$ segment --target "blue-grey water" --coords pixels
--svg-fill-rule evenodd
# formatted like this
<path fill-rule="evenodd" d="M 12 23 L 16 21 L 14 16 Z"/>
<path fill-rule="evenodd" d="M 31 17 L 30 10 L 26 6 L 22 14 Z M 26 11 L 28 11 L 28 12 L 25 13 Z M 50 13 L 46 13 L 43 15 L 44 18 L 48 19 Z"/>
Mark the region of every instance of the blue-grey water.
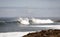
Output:
<path fill-rule="evenodd" d="M 18 31 L 19 32 L 19 31 L 37 31 L 41 29 L 49 29 L 45 27 L 45 28 L 44 27 L 29 27 L 30 25 L 32 26 L 31 24 L 27 25 L 27 27 L 26 26 L 21 27 L 21 24 L 17 23 L 17 20 L 18 18 L 0 18 L 0 32 L 17 32 Z M 53 23 L 53 24 L 45 24 L 45 25 L 59 25 L 60 23 L 57 22 L 57 23 Z M 49 19 L 52 19 L 52 20 L 58 20 L 59 18 L 53 18 L 51 17 L 51 18 L 49 18 Z M 47 18 L 41 18 L 41 19 L 48 19 L 48 17 Z M 5 21 L 5 22 L 1 22 L 1 21 Z M 42 26 L 44 26 L 43 24 Z M 41 24 L 38 24 L 41 25 Z M 36 24 L 35 25 L 36 25 Z M 33 26 L 34 26 L 34 25 Z"/>

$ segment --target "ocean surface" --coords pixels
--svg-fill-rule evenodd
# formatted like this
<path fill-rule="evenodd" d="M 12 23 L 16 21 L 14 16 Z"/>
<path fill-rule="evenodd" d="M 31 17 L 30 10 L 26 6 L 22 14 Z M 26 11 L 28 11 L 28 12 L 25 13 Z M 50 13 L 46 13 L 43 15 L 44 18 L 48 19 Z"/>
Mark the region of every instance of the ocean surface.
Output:
<path fill-rule="evenodd" d="M 17 23 L 17 20 L 20 18 L 18 17 L 14 17 L 6 18 L 8 17 L 4 17 L 0 18 L 0 23 Z M 59 20 L 60 20 L 60 17 L 35 17 L 33 18 L 42 19 L 51 19 L 52 21 Z M 26 18 L 31 19 L 33 17 L 28 17 Z M 27 17 L 23 17 L 21 18 L 25 18 Z"/>
<path fill-rule="evenodd" d="M 37 26 L 37 25 L 38 24 L 31 25 L 33 24 L 26 25 L 28 26 L 24 25 L 23 25 L 17 22 L 17 19 L 19 18 L 0 18 L 0 32 L 13 32 L 26 31 L 36 31 L 42 29 L 49 29 L 47 27 L 43 28 L 45 27 L 30 27 L 33 26 Z M 39 24 L 38 26 L 39 26 L 50 25 L 48 26 L 53 25 L 59 25 L 60 23 L 60 22 L 54 22 L 56 23 L 48 24 Z M 39 18 L 42 19 L 49 19 L 56 20 L 60 19 L 60 18 Z"/>

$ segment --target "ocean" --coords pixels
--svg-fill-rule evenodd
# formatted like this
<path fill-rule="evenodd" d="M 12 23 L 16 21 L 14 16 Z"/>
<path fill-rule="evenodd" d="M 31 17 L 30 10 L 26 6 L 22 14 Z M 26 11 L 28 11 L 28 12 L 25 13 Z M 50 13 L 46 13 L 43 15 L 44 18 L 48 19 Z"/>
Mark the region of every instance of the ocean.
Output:
<path fill-rule="evenodd" d="M 34 24 L 24 25 L 23 25 L 17 22 L 17 19 L 19 18 L 0 18 L 0 32 L 17 32 L 22 31 L 20 32 L 27 31 L 37 31 L 43 29 L 49 29 L 50 27 L 49 28 L 45 27 L 40 27 L 43 26 L 48 26 L 46 25 L 51 26 L 55 25 L 53 26 L 58 25 L 60 24 L 60 22 L 56 22 L 51 24 L 37 24 L 39 25 L 36 24 L 32 25 Z M 49 18 L 53 20 L 58 20 L 60 18 Z M 40 18 L 43 19 L 49 19 L 47 18 Z M 37 27 L 36 28 L 36 26 L 37 26 Z"/>

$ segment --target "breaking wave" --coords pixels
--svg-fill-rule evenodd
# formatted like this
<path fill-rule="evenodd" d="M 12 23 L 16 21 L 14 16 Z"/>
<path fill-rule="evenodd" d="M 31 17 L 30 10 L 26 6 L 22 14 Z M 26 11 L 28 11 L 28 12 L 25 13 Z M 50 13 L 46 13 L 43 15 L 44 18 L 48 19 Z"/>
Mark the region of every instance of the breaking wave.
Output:
<path fill-rule="evenodd" d="M 29 22 L 29 24 L 46 24 L 46 23 L 55 23 L 51 20 L 50 19 L 44 20 L 44 19 L 42 20 L 41 19 L 35 19 L 34 17 L 33 19 L 28 19 L 29 21 L 27 21 L 27 19 L 25 18 L 24 19 L 22 18 L 22 21 L 20 21 L 21 19 L 18 20 L 17 19 L 14 20 L 14 19 L 5 19 L 5 20 L 3 19 L 3 20 L 0 20 L 0 23 L 21 23 L 21 24 L 25 24 L 26 22 Z M 22 22 L 22 23 L 21 22 Z"/>

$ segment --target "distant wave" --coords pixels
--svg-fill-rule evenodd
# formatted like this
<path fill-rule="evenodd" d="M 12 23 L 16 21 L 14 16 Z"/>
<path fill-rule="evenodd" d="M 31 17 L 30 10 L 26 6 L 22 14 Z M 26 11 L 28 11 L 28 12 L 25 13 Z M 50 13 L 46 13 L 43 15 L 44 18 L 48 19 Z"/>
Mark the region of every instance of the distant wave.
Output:
<path fill-rule="evenodd" d="M 17 23 L 17 21 L 0 21 L 0 23 Z"/>

